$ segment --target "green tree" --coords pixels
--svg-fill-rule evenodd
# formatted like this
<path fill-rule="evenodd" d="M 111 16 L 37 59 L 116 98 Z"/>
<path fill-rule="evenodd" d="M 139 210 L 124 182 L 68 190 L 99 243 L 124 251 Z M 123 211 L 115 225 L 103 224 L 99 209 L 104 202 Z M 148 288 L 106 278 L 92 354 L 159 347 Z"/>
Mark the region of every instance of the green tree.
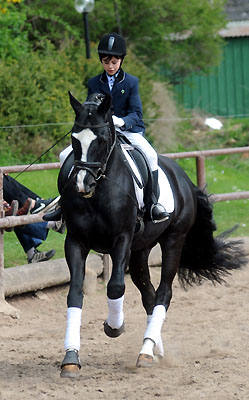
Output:
<path fill-rule="evenodd" d="M 20 0 L 11 0 L 7 1 L 1 0 L 0 5 L 0 59 L 15 58 L 21 56 L 23 53 L 28 51 L 30 47 L 30 43 L 28 39 L 28 32 L 26 22 L 27 17 L 25 12 L 22 7 L 22 3 L 19 6 Z"/>
<path fill-rule="evenodd" d="M 105 33 L 113 31 L 120 32 L 126 37 L 128 45 L 137 56 L 149 67 L 158 70 L 162 65 L 167 68 L 169 79 L 175 82 L 193 71 L 207 72 L 209 68 L 219 63 L 223 41 L 217 32 L 225 26 L 226 21 L 224 9 L 224 0 L 191 0 L 187 2 L 183 0 L 95 0 L 95 8 L 89 15 L 90 39 L 96 43 Z M 74 0 L 48 0 L 40 6 L 40 0 L 26 0 L 26 3 L 32 11 L 34 17 L 39 14 L 37 10 L 46 14 L 49 18 L 47 27 L 41 24 L 33 24 L 33 29 L 38 30 L 40 35 L 48 35 L 48 29 L 56 15 L 59 20 L 64 22 L 71 31 L 77 32 L 82 41 L 84 35 L 82 16 L 74 10 Z M 64 32 L 64 26 L 57 24 L 55 29 L 50 32 L 52 36 L 57 35 L 63 42 Z"/>
<path fill-rule="evenodd" d="M 118 6 L 122 32 L 135 53 L 149 66 L 157 70 L 163 65 L 167 68 L 169 77 L 174 82 L 193 71 L 206 72 L 212 66 L 219 62 L 223 41 L 217 32 L 224 27 L 226 22 L 224 10 L 224 0 L 191 0 L 187 2 L 183 0 L 139 0 L 135 2 L 131 0 L 107 0 L 104 7 L 102 0 L 96 0 L 94 12 L 90 13 L 91 23 L 94 28 L 95 40 L 108 31 L 118 31 L 119 28 L 115 13 L 114 2 Z"/>

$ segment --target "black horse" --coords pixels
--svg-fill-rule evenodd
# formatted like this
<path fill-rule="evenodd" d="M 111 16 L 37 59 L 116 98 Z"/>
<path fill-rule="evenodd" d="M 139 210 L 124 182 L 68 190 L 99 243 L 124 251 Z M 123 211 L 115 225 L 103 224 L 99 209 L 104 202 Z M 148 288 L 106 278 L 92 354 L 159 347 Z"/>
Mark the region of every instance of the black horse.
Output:
<path fill-rule="evenodd" d="M 82 106 L 70 93 L 70 101 L 76 116 L 72 131 L 72 139 L 74 164 L 71 171 L 70 155 L 63 165 L 58 178 L 58 185 L 61 196 L 62 213 L 67 225 L 67 233 L 65 243 L 65 254 L 71 277 L 67 303 L 68 308 L 65 344 L 66 354 L 62 363 L 61 377 L 71 377 L 76 376 L 80 368 L 79 356 L 81 315 L 83 299 L 82 287 L 85 273 L 86 258 L 91 249 L 111 256 L 113 266 L 111 276 L 107 286 L 108 307 L 109 313 L 104 325 L 104 332 L 111 337 L 117 337 L 124 331 L 123 304 L 125 288 L 125 272 L 128 267 L 131 278 L 141 293 L 142 300 L 147 316 L 147 326 L 142 347 L 137 362 L 138 367 L 152 366 L 156 356 L 163 357 L 163 347 L 161 337 L 161 328 L 172 297 L 172 283 L 177 273 L 183 286 L 195 283 L 199 284 L 205 279 L 221 283 L 230 270 L 240 268 L 246 261 L 239 242 L 225 240 L 223 235 L 214 238 L 215 224 L 212 217 L 212 207 L 205 192 L 196 187 L 177 163 L 165 157 L 159 156 L 159 164 L 167 176 L 174 194 L 175 208 L 169 220 L 154 225 L 145 211 L 143 221 L 143 229 L 138 229 L 141 217 L 135 194 L 134 179 L 124 164 L 124 156 L 112 121 L 110 96 L 93 95 Z M 157 243 L 161 245 L 162 257 L 161 281 L 156 291 L 151 282 L 148 263 L 149 252 Z"/>

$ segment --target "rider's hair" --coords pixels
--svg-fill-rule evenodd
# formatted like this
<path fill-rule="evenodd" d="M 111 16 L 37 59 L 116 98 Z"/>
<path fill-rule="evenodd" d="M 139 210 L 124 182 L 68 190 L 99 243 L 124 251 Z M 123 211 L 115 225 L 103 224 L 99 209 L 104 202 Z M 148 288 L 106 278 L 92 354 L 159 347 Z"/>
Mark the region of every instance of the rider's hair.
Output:
<path fill-rule="evenodd" d="M 100 54 L 99 56 L 101 63 L 103 59 L 106 58 L 108 62 L 109 61 L 113 58 L 111 57 L 113 57 L 117 59 L 119 59 L 123 60 L 124 57 L 125 56 L 121 57 L 123 56 L 120 56 L 105 54 Z"/>

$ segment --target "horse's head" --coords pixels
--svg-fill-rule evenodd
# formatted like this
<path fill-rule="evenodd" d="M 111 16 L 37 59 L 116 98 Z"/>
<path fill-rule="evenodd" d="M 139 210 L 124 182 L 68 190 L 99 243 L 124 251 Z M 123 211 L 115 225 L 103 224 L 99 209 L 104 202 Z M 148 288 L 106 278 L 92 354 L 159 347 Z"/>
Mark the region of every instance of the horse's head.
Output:
<path fill-rule="evenodd" d="M 72 131 L 72 143 L 74 154 L 76 177 L 76 188 L 78 192 L 81 192 L 84 197 L 92 197 L 97 182 L 104 173 L 106 168 L 106 164 L 115 142 L 115 129 L 112 121 L 111 108 L 111 95 L 94 94 L 90 96 L 88 100 L 83 105 L 76 100 L 69 91 L 70 101 L 71 105 L 75 112 L 76 117 Z"/>

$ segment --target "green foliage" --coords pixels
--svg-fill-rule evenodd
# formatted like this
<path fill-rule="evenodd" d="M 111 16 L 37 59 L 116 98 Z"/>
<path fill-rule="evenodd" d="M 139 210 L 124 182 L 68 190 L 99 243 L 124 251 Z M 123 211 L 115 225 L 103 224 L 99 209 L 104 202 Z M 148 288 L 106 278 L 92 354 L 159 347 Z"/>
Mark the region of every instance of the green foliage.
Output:
<path fill-rule="evenodd" d="M 3 4 L 1 4 L 0 13 L 0 59 L 16 58 L 20 57 L 31 49 L 31 45 L 28 39 L 28 32 L 26 24 L 26 12 L 19 6 L 18 8 L 12 4 L 6 2 L 6 8 L 3 8 Z"/>
<path fill-rule="evenodd" d="M 2 113 L 2 117 L 1 122 L 3 126 L 14 126 L 63 123 L 68 123 L 68 125 L 42 126 L 25 128 L 25 127 L 11 129 L 2 132 L 1 139 L 6 141 L 7 146 L 23 155 L 27 158 L 32 154 L 40 154 L 70 129 L 73 118 L 72 110 L 69 105 L 68 95 L 67 90 L 78 92 L 78 97 L 84 99 L 86 94 L 86 89 L 81 83 L 81 77 L 85 74 L 83 73 L 82 54 L 84 50 L 80 45 L 77 52 L 71 53 L 67 48 L 67 51 L 55 51 L 54 47 L 47 41 L 46 49 L 42 52 L 32 52 L 23 56 L 21 60 L 13 60 L 7 63 L 1 63 L 0 72 L 0 83 L 1 91 L 0 106 Z"/>
<path fill-rule="evenodd" d="M 16 59 L 20 58 L 24 55 L 33 50 L 42 49 L 46 49 L 47 43 L 45 42 L 49 41 L 59 48 L 63 47 L 65 41 L 69 38 L 76 40 L 80 38 L 78 30 L 73 28 L 67 21 L 62 19 L 45 7 L 38 6 L 34 11 L 30 5 L 23 4 L 25 3 L 20 0 L 7 0 L 5 9 L 1 4 L 0 6 L 0 25 L 1 29 L 0 52 L 1 59 L 7 59 L 12 58 Z"/>
<path fill-rule="evenodd" d="M 70 130 L 74 119 L 74 114 L 69 103 L 68 89 L 81 101 L 85 100 L 87 93 L 86 85 L 89 78 L 101 72 L 102 68 L 97 55 L 97 51 L 93 48 L 91 60 L 84 62 L 85 48 L 83 43 L 79 42 L 76 48 L 70 41 L 66 42 L 64 48 L 58 49 L 48 41 L 44 42 L 44 46 L 42 51 L 31 52 L 23 55 L 21 59 L 13 59 L 6 62 L 0 61 L 0 86 L 1 90 L 0 105 L 2 113 L 1 126 L 20 126 L 12 129 L 1 130 L 0 145 L 0 161 L 2 166 L 6 161 L 6 147 L 10 152 L 15 153 L 15 157 L 24 162 L 30 162 L 34 160 L 34 156 L 39 156 Z M 146 117 L 148 107 L 151 108 L 150 99 L 151 87 L 150 76 L 145 67 L 134 57 L 130 55 L 126 70 L 135 73 L 141 79 L 140 89 Z M 42 161 L 54 160 L 71 139 L 68 137 L 56 146 L 53 151 L 45 155 Z M 8 157 L 8 164 L 15 161 L 12 157 Z"/>
<path fill-rule="evenodd" d="M 126 37 L 128 45 L 137 56 L 149 67 L 158 70 L 162 65 L 167 68 L 169 79 L 174 82 L 193 71 L 206 72 L 212 66 L 219 62 L 223 42 L 218 34 L 219 30 L 225 26 L 224 0 L 203 1 L 195 0 L 188 1 L 186 5 L 185 0 L 139 0 L 135 2 L 131 0 L 95 0 L 94 10 L 88 14 L 90 35 L 91 40 L 96 43 L 105 33 L 113 31 L 120 32 Z M 77 13 L 74 7 L 74 1 L 60 0 L 48 0 L 41 5 L 39 0 L 26 0 L 26 4 L 29 10 L 29 20 L 32 26 L 32 34 L 29 39 L 36 43 L 44 37 L 59 45 L 64 42 L 64 34 L 66 30 L 72 39 L 83 37 L 84 31 L 82 15 Z"/>
<path fill-rule="evenodd" d="M 96 0 L 94 11 L 89 15 L 92 26 L 97 27 L 93 34 L 93 40 L 98 40 L 102 34 L 112 31 L 117 31 L 121 28 L 123 33 L 132 49 L 149 67 L 157 69 L 162 65 L 167 68 L 169 79 L 174 82 L 193 71 L 205 72 L 213 65 L 218 65 L 223 41 L 218 34 L 219 30 L 225 26 L 224 0 L 215 0 L 211 2 L 207 0 L 190 0 L 186 4 L 185 0 L 139 0 L 135 2 L 131 0 L 105 1 L 105 8 L 102 1 Z M 115 2 L 118 9 L 121 23 L 119 25 L 115 9 Z"/>

